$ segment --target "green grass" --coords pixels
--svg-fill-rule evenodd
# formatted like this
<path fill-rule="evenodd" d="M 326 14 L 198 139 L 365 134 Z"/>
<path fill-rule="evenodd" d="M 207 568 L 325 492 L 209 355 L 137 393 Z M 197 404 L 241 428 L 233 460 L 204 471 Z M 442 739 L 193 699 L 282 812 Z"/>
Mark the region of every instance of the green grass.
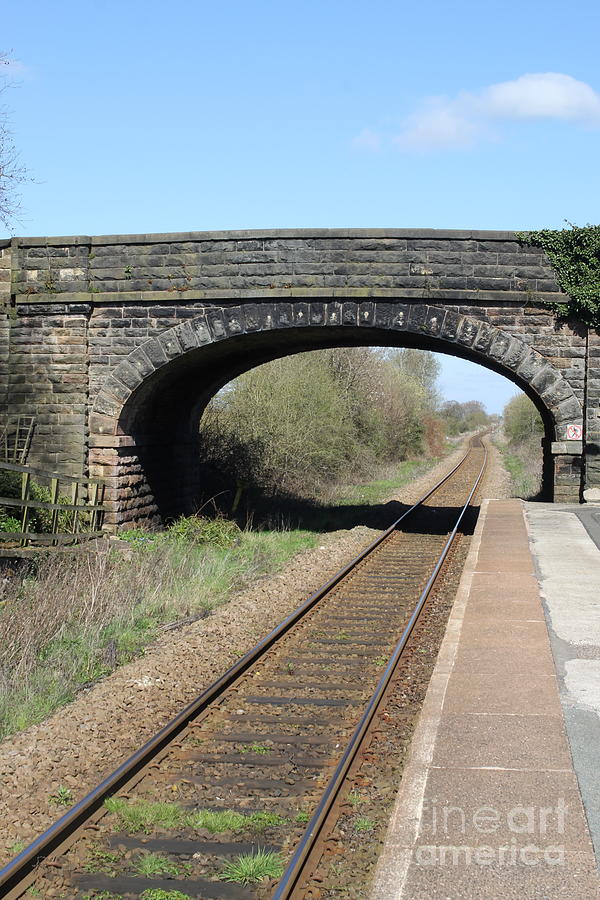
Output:
<path fill-rule="evenodd" d="M 151 877 L 167 875 L 176 876 L 182 874 L 182 867 L 160 854 L 152 853 L 145 853 L 135 858 L 133 866 L 135 871 L 138 875 L 146 877 Z"/>
<path fill-rule="evenodd" d="M 375 827 L 375 824 L 373 820 L 367 817 L 363 816 L 356 819 L 354 823 L 354 831 L 361 833 L 367 833 L 373 831 Z"/>
<path fill-rule="evenodd" d="M 109 891 L 102 891 L 98 892 L 94 891 L 90 893 L 86 893 L 83 897 L 83 900 L 123 900 L 123 895 L 118 895 L 113 893 Z"/>
<path fill-rule="evenodd" d="M 102 891 L 98 892 L 94 891 L 83 895 L 83 900 L 124 900 L 123 895 L 118 895 L 113 893 L 109 891 Z"/>
<path fill-rule="evenodd" d="M 156 829 L 174 830 L 182 828 L 203 829 L 213 833 L 231 832 L 238 833 L 245 830 L 259 832 L 267 828 L 283 825 L 286 821 L 283 817 L 266 811 L 258 811 L 247 815 L 231 810 L 216 811 L 203 809 L 191 811 L 174 802 L 130 801 L 115 797 L 110 797 L 104 803 L 106 810 L 118 817 L 120 827 L 134 833 L 138 832 L 149 833 Z"/>
<path fill-rule="evenodd" d="M 357 791 L 354 790 L 348 793 L 347 799 L 354 809 L 357 809 L 361 804 L 365 802 L 365 798 L 360 795 Z"/>
<path fill-rule="evenodd" d="M 224 832 L 237 832 L 241 831 L 246 827 L 247 821 L 247 817 L 241 814 L 231 810 L 218 811 L 206 810 L 198 810 L 190 814 L 189 825 L 194 828 L 206 830 L 214 834 Z"/>
<path fill-rule="evenodd" d="M 267 828 L 280 826 L 287 821 L 282 817 L 269 812 L 259 811 L 246 815 L 230 810 L 221 811 L 199 810 L 190 814 L 188 824 L 192 827 L 199 829 L 205 829 L 213 833 L 217 833 L 229 831 L 238 832 L 245 830 L 260 832 Z"/>
<path fill-rule="evenodd" d="M 72 805 L 73 801 L 73 797 L 71 789 L 61 785 L 53 794 L 49 795 L 49 801 L 52 805 L 64 807 L 68 807 Z"/>
<path fill-rule="evenodd" d="M 112 853 L 97 845 L 94 845 L 89 848 L 87 859 L 82 868 L 87 872 L 92 873 L 98 872 L 110 875 L 115 875 L 117 871 L 117 865 L 119 861 L 119 854 Z"/>
<path fill-rule="evenodd" d="M 527 497 L 535 494 L 539 488 L 538 482 L 534 475 L 528 470 L 526 461 L 519 455 L 515 453 L 506 453 L 503 458 L 504 463 L 511 477 L 514 495 L 520 497 Z"/>
<path fill-rule="evenodd" d="M 18 855 L 26 848 L 27 844 L 23 841 L 17 841 L 11 845 L 7 848 L 9 854 L 14 857 Z"/>
<path fill-rule="evenodd" d="M 73 699 L 82 686 L 91 683 L 139 655 L 157 637 L 163 625 L 208 614 L 256 578 L 279 571 L 294 554 L 316 545 L 319 537 L 310 531 L 241 531 L 234 525 L 235 541 L 229 545 L 202 543 L 189 537 L 180 521 L 178 529 L 157 534 L 134 532 L 129 559 L 116 549 L 75 552 L 39 560 L 35 576 L 26 578 L 22 585 L 14 585 L 0 612 L 0 740 L 48 717 L 57 709 Z"/>
<path fill-rule="evenodd" d="M 354 505 L 359 504 L 374 505 L 380 503 L 396 491 L 417 477 L 426 472 L 439 462 L 438 458 L 404 460 L 396 465 L 393 473 L 390 477 L 376 480 L 340 489 L 338 500 L 340 505 Z"/>
<path fill-rule="evenodd" d="M 260 831 L 270 827 L 277 827 L 286 823 L 288 821 L 283 817 L 274 813 L 263 811 L 259 811 L 253 813 L 248 816 L 249 824 L 252 830 L 256 831 Z"/>
<path fill-rule="evenodd" d="M 118 816 L 120 825 L 131 832 L 142 832 L 149 833 L 157 828 L 174 829 L 185 826 L 187 822 L 188 812 L 176 803 L 148 801 L 144 800 L 132 802 L 116 797 L 112 797 L 105 800 L 104 805 L 107 811 Z"/>
<path fill-rule="evenodd" d="M 240 752 L 244 754 L 247 753 L 254 753 L 263 755 L 271 752 L 272 748 L 263 744 L 259 743 L 251 743 L 253 744 L 244 745 L 240 748 Z"/>
<path fill-rule="evenodd" d="M 193 898 L 189 895 L 177 890 L 148 889 L 141 896 L 141 900 L 193 900 Z"/>
<path fill-rule="evenodd" d="M 498 441 L 494 441 L 502 455 L 502 460 L 511 478 L 513 496 L 524 498 L 534 497 L 540 492 L 541 478 L 541 452 L 539 448 L 539 437 L 537 436 L 532 439 L 523 443 L 514 445 Z"/>
<path fill-rule="evenodd" d="M 245 885 L 259 883 L 266 878 L 275 879 L 279 878 L 283 875 L 284 865 L 279 854 L 269 851 L 259 850 L 255 853 L 241 855 L 226 865 L 219 877 L 222 881 L 239 883 Z"/>

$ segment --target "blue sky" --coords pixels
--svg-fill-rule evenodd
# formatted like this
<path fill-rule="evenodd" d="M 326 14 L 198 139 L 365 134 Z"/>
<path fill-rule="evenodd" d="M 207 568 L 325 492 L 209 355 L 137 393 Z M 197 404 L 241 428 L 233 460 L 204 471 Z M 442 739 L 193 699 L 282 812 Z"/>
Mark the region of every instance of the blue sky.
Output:
<path fill-rule="evenodd" d="M 1 46 L 18 62 L 11 73 L 18 86 L 7 95 L 15 141 L 35 182 L 25 186 L 19 234 L 95 234 L 276 227 L 408 227 L 514 229 L 563 226 L 565 219 L 580 224 L 598 221 L 600 137 L 600 76 L 597 46 L 600 6 L 586 0 L 570 6 L 545 2 L 486 4 L 479 2 L 326 2 L 177 2 L 32 0 L 3 5 Z M 515 388 L 491 374 L 444 357 L 443 387 L 456 399 L 480 398 L 494 411 Z"/>

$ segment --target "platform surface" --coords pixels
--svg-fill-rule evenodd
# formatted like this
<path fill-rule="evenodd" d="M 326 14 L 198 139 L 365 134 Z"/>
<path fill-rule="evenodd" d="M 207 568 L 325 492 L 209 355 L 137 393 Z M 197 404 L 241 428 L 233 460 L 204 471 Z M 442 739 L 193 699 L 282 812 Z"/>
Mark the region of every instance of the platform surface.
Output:
<path fill-rule="evenodd" d="M 600 849 L 600 551 L 578 516 L 578 509 L 492 499 L 484 503 L 463 576 L 406 765 L 372 891 L 372 900 L 530 900 L 595 900 L 600 897 L 600 876 L 592 836 Z"/>

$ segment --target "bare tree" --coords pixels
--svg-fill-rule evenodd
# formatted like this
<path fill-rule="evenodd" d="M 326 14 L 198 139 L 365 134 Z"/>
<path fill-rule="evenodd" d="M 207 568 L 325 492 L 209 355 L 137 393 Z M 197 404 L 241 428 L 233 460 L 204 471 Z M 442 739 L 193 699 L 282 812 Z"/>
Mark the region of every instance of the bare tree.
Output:
<path fill-rule="evenodd" d="M 18 186 L 28 180 L 27 172 L 18 155 L 9 125 L 9 111 L 6 106 L 0 105 L 0 223 L 9 228 L 16 223 L 20 209 L 20 197 L 18 191 Z M 11 84 L 7 79 L 6 73 L 11 61 L 7 53 L 0 51 L 0 96 Z"/>

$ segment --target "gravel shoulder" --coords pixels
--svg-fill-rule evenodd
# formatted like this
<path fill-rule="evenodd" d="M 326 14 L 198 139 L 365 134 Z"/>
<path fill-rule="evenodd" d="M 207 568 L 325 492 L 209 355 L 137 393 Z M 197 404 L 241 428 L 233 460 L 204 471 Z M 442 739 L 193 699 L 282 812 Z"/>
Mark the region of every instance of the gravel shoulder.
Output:
<path fill-rule="evenodd" d="M 298 554 L 281 573 L 260 579 L 206 618 L 166 633 L 139 658 L 79 694 L 75 700 L 44 722 L 0 743 L 0 773 L 4 787 L 0 796 L 0 820 L 4 823 L 0 862 L 5 864 L 15 852 L 10 850 L 17 841 L 30 842 L 62 813 L 49 799 L 61 786 L 70 789 L 75 803 L 179 711 L 324 582 L 369 543 L 378 532 L 363 525 L 350 530 L 323 535 L 318 548 Z M 412 504 L 463 456 L 462 446 L 428 472 L 408 484 L 389 500 Z M 491 445 L 491 467 L 487 478 L 485 494 L 492 497 L 509 497 L 510 480 L 497 449 Z"/>

